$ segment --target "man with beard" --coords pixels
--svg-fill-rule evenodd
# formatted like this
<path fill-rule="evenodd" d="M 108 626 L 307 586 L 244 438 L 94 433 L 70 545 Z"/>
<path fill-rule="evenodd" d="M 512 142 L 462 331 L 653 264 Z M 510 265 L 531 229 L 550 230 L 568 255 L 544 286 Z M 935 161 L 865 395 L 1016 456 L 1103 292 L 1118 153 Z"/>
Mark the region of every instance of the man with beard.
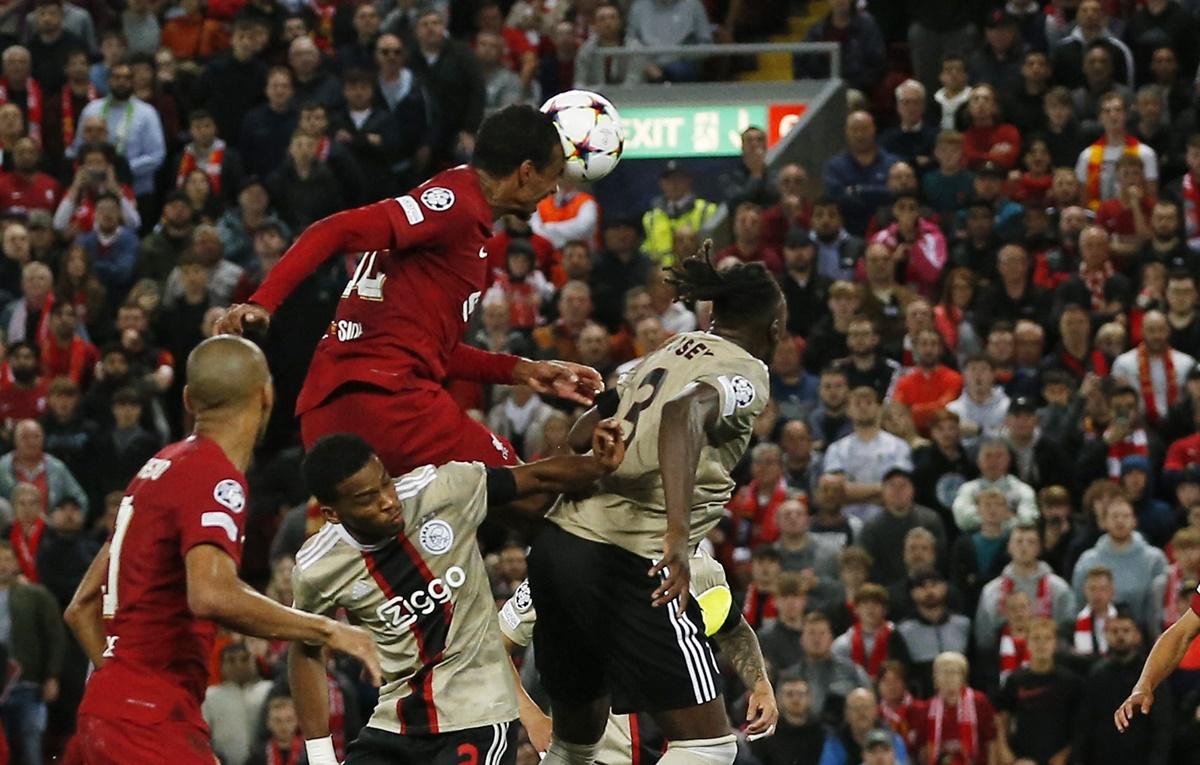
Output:
<path fill-rule="evenodd" d="M 958 397 L 962 389 L 962 378 L 959 373 L 942 364 L 942 337 L 933 329 L 921 330 L 914 340 L 915 368 L 897 380 L 893 396 L 894 400 L 910 408 L 915 425 L 921 430 L 927 431 L 934 413 Z"/>
<path fill-rule="evenodd" d="M 1145 313 L 1142 324 L 1142 343 L 1137 347 L 1117 357 L 1112 364 L 1112 378 L 1125 382 L 1140 391 L 1142 408 L 1147 423 L 1153 427 L 1165 422 L 1168 409 L 1177 403 L 1187 375 L 1196 362 L 1192 356 L 1169 347 L 1170 327 L 1166 316 L 1157 310 Z"/>
<path fill-rule="evenodd" d="M 27 213 L 37 210 L 54 211 L 60 201 L 63 190 L 61 184 L 51 176 L 39 171 L 40 150 L 35 140 L 29 137 L 22 137 L 13 146 L 13 173 L 0 173 L 0 209 L 7 213 Z"/>
<path fill-rule="evenodd" d="M 16 342 L 10 348 L 8 354 L 8 363 L 12 381 L 0 388 L 0 419 L 9 426 L 19 420 L 37 418 L 46 410 L 47 385 L 38 375 L 38 354 L 36 348 L 23 342 Z"/>
<path fill-rule="evenodd" d="M 873 388 L 882 399 L 886 399 L 900 371 L 900 364 L 879 352 L 880 337 L 873 322 L 869 318 L 861 317 L 851 321 L 847 335 L 847 345 L 850 355 L 835 362 L 834 367 L 845 372 L 850 389 L 865 386 Z"/>
<path fill-rule="evenodd" d="M 898 624 L 897 628 L 904 641 L 912 662 L 911 686 L 916 696 L 927 697 L 933 690 L 933 662 L 942 651 L 968 652 L 970 644 L 971 623 L 967 616 L 951 612 L 947 606 L 948 585 L 944 577 L 932 567 L 910 576 L 909 585 L 915 608 L 914 615 Z"/>
<path fill-rule="evenodd" d="M 132 70 L 129 64 L 123 62 L 111 67 L 108 79 L 109 95 L 89 103 L 80 114 L 80 124 L 92 116 L 100 116 L 105 120 L 110 138 L 117 152 L 128 160 L 133 177 L 133 191 L 141 200 L 154 192 L 154 177 L 167 155 L 161 120 L 152 106 L 134 96 Z M 82 141 L 82 131 L 76 137 L 72 148 L 78 150 Z"/>
<path fill-rule="evenodd" d="M 1109 650 L 1107 658 L 1099 662 L 1085 683 L 1076 721 L 1073 751 L 1075 761 L 1098 765 L 1115 765 L 1133 762 L 1160 765 L 1168 761 L 1174 719 L 1170 690 L 1164 686 L 1157 695 L 1157 705 L 1152 690 L 1157 683 L 1149 680 L 1151 668 L 1160 672 L 1158 679 L 1165 675 L 1162 653 L 1176 647 L 1176 641 L 1163 637 L 1155 646 L 1145 672 L 1138 676 L 1143 644 L 1142 632 L 1132 614 L 1118 609 L 1117 615 L 1106 621 L 1105 634 Z M 1171 637 L 1195 636 L 1200 621 L 1192 612 L 1176 624 L 1181 628 Z M 1116 729 L 1107 724 L 1116 708 Z M 1145 717 L 1135 717 L 1132 710 L 1139 706 Z M 1135 691 L 1122 703 L 1130 686 Z M 1176 655 L 1182 657 L 1184 642 Z"/>
<path fill-rule="evenodd" d="M 1187 271 L 1180 270 L 1170 273 L 1167 279 L 1165 293 L 1167 305 L 1166 317 L 1169 327 L 1169 346 L 1195 358 L 1200 356 L 1200 314 L 1197 310 L 1198 293 L 1195 276 Z"/>
<path fill-rule="evenodd" d="M 816 271 L 816 246 L 807 230 L 793 225 L 784 239 L 782 250 L 783 254 L 784 270 L 779 279 L 788 307 L 789 318 L 787 330 L 792 335 L 806 337 L 821 315 L 831 281 L 825 276 Z"/>
<path fill-rule="evenodd" d="M 1153 207 L 1149 219 L 1152 237 L 1143 247 L 1134 262 L 1138 263 L 1163 262 L 1169 270 L 1190 270 L 1196 268 L 1195 257 L 1188 248 L 1183 238 L 1183 232 L 1179 215 L 1179 205 L 1171 199 L 1158 199 Z"/>

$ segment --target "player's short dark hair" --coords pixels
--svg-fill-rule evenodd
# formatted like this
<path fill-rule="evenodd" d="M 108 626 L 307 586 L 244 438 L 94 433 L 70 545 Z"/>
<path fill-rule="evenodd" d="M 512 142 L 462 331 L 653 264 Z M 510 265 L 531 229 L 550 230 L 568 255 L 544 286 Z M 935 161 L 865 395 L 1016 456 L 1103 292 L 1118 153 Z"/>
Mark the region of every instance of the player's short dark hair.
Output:
<path fill-rule="evenodd" d="M 681 300 L 689 302 L 705 300 L 713 302 L 713 315 L 718 323 L 731 322 L 735 324 L 766 323 L 775 317 L 783 297 L 777 281 L 761 262 L 740 263 L 718 270 L 711 260 L 712 240 L 706 240 L 698 254 L 683 261 L 670 269 L 667 281 L 676 287 Z"/>
<path fill-rule="evenodd" d="M 369 72 L 361 68 L 354 67 L 348 70 L 342 75 L 343 85 L 363 85 L 374 86 L 376 77 Z"/>
<path fill-rule="evenodd" d="M 188 122 L 193 123 L 206 120 L 213 121 L 213 116 L 207 109 L 197 108 L 190 111 L 188 115 Z"/>
<path fill-rule="evenodd" d="M 771 561 L 782 564 L 782 557 L 777 549 L 769 545 L 761 545 L 752 551 L 752 561 Z"/>
<path fill-rule="evenodd" d="M 372 448 L 360 437 L 347 433 L 335 433 L 323 437 L 317 441 L 304 457 L 302 465 L 302 474 L 308 490 L 323 505 L 330 505 L 339 498 L 337 487 L 345 480 L 363 468 L 374 455 Z"/>
<path fill-rule="evenodd" d="M 545 169 L 553 160 L 555 147 L 561 146 L 558 130 L 551 117 L 528 105 L 512 105 L 493 114 L 483 121 L 477 133 L 472 165 L 491 176 L 502 178 L 513 174 L 526 160 L 531 161 L 539 171 Z"/>

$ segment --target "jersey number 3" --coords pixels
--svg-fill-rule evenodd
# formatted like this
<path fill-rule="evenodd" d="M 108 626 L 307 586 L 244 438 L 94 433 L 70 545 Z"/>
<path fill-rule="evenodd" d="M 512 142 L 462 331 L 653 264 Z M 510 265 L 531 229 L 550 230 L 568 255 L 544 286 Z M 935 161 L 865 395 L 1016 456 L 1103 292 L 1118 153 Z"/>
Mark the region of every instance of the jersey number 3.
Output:
<path fill-rule="evenodd" d="M 656 398 L 661 388 L 667 372 L 666 368 L 658 367 L 653 369 L 642 379 L 635 392 L 635 401 L 631 406 L 624 419 L 629 425 L 629 432 L 625 442 L 627 446 L 632 443 L 637 431 L 638 422 L 641 414 L 645 409 L 649 408 Z M 649 395 L 639 401 L 636 397 L 646 388 L 650 389 Z"/>

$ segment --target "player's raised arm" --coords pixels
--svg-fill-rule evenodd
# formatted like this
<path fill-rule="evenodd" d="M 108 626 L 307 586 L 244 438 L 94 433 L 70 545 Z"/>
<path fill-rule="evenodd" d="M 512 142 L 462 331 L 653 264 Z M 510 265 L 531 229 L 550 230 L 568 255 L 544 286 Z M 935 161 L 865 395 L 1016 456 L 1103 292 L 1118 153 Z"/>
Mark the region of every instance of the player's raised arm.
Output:
<path fill-rule="evenodd" d="M 619 422 L 609 419 L 598 423 L 592 433 L 592 454 L 558 456 L 508 468 L 500 468 L 510 472 L 513 479 L 513 494 L 517 498 L 544 493 L 558 494 L 584 490 L 597 480 L 618 468 L 624 456 L 625 447 Z M 502 498 L 496 497 L 497 504 L 503 504 Z"/>
<path fill-rule="evenodd" d="M 663 557 L 649 570 L 652 577 L 666 571 L 666 578 L 653 594 L 654 605 L 663 605 L 679 597 L 679 611 L 685 609 L 689 595 L 690 569 L 689 557 L 690 518 L 694 494 L 696 473 L 701 453 L 708 439 L 707 429 L 716 422 L 720 407 L 719 394 L 710 385 L 694 385 L 663 406 L 658 437 L 659 460 L 662 477 L 667 523 L 667 529 L 663 542 Z"/>
<path fill-rule="evenodd" d="M 1114 713 L 1114 723 L 1121 733 L 1127 730 L 1135 714 L 1139 711 L 1148 715 L 1154 700 L 1154 691 L 1163 680 L 1178 667 L 1189 646 L 1200 633 L 1200 617 L 1190 607 L 1177 622 L 1159 636 L 1146 660 L 1141 674 L 1130 695 Z"/>
<path fill-rule="evenodd" d="M 218 333 L 242 334 L 252 325 L 259 324 L 265 327 L 271 315 L 295 288 L 322 264 L 336 255 L 357 252 L 390 249 L 398 245 L 389 207 L 398 205 L 397 200 L 389 199 L 361 207 L 340 212 L 322 219 L 308 227 L 288 249 L 247 303 L 232 306 L 218 322 L 216 329 Z"/>
<path fill-rule="evenodd" d="M 323 647 L 306 644 L 302 641 L 293 641 L 288 657 L 288 678 L 297 713 L 299 725 L 304 738 L 309 765 L 338 765 L 330 735 L 329 720 L 329 692 Z"/>
<path fill-rule="evenodd" d="M 94 667 L 99 668 L 104 663 L 103 655 L 106 644 L 105 631 L 102 614 L 102 585 L 108 565 L 109 544 L 106 542 L 91 562 L 64 613 L 64 620 Z"/>
<path fill-rule="evenodd" d="M 319 615 L 311 614 L 281 605 L 259 593 L 238 578 L 235 560 L 216 545 L 200 544 L 188 551 L 186 558 L 188 605 L 195 616 L 214 620 L 243 634 L 274 640 L 298 640 L 325 646 L 351 655 L 363 662 L 376 685 L 381 681 L 380 659 L 376 645 L 368 632 Z"/>

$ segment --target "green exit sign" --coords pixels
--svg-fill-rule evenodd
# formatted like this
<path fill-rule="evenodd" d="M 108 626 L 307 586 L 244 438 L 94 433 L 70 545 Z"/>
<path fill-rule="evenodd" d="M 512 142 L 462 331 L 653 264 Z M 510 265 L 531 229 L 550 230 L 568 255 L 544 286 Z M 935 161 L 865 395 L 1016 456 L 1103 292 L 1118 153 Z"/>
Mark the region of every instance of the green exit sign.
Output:
<path fill-rule="evenodd" d="M 768 131 L 768 144 L 773 145 L 793 127 L 805 110 L 805 104 L 760 104 L 701 105 L 684 107 L 622 107 L 620 111 L 625 133 L 624 157 L 635 159 L 737 156 L 741 151 L 741 132 L 753 125 Z"/>

